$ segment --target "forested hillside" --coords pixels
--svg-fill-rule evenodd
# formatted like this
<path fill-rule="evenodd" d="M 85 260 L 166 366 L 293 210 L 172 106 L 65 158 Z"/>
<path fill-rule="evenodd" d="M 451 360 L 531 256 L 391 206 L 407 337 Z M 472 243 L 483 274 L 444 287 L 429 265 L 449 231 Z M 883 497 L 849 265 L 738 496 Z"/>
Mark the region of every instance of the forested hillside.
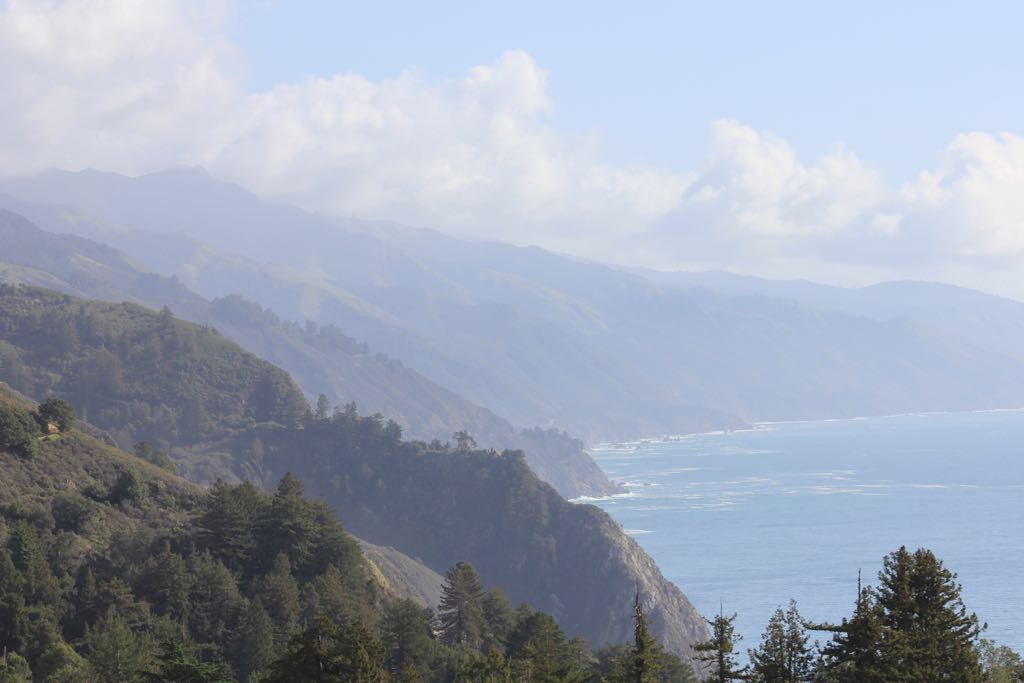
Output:
<path fill-rule="evenodd" d="M 111 432 L 118 444 L 127 448 L 137 441 L 150 440 L 171 446 L 192 443 L 229 430 L 267 421 L 291 425 L 301 421 L 309 408 L 301 392 L 284 371 L 247 353 L 214 332 L 176 319 L 168 310 L 157 313 L 134 304 L 112 304 L 80 300 L 45 290 L 0 285 L 0 379 L 26 395 L 40 398 L 55 393 L 67 397 L 87 420 Z"/>
<path fill-rule="evenodd" d="M 60 402 L 37 407 L 0 383 L 0 573 L 0 681 L 74 683 L 348 681 L 450 681 L 458 677 L 529 671 L 578 680 L 628 667 L 633 650 L 618 648 L 593 653 L 584 642 L 570 639 L 551 618 L 524 605 L 515 610 L 498 589 L 484 590 L 471 566 L 461 563 L 448 572 L 437 614 L 392 589 L 325 503 L 304 499 L 301 481 L 286 473 L 270 495 L 246 483 L 231 487 L 220 482 L 207 491 L 87 435 L 88 425 L 65 422 L 58 431 L 44 419 Z M 678 673 L 671 681 L 691 680 L 686 667 L 654 646 L 645 655 Z"/>

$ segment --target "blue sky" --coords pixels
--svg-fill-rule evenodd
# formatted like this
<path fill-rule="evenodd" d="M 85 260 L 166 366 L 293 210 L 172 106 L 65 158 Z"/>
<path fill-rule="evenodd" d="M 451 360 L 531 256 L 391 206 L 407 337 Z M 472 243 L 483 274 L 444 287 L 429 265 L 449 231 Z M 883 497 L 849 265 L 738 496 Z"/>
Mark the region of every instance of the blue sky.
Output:
<path fill-rule="evenodd" d="M 705 151 L 709 123 L 726 117 L 778 133 L 804 157 L 812 158 L 841 141 L 895 182 L 907 180 L 928 164 L 955 135 L 967 131 L 1020 131 L 1024 120 L 1024 40 L 1024 4 L 1017 2 L 769 2 L 661 3 L 557 2 L 368 3 L 289 0 L 256 3 L 238 8 L 230 30 L 250 59 L 249 86 L 260 91 L 280 82 L 350 71 L 380 80 L 413 68 L 434 81 L 457 77 L 472 65 L 489 63 L 507 49 L 525 49 L 548 74 L 554 109 L 550 122 L 564 133 L 595 133 L 602 138 L 609 161 L 653 163 L 682 172 L 698 163 Z"/>
<path fill-rule="evenodd" d="M 134 175 L 189 163 L 258 193 L 327 214 L 396 220 L 465 237 L 538 245 L 592 259 L 666 269 L 722 269 L 777 278 L 809 278 L 851 286 L 902 278 L 941 280 L 1024 298 L 1024 40 L 1024 3 L 831 3 L 370 3 L 282 0 L 0 0 L 0 92 L 0 177 L 90 167 Z"/>

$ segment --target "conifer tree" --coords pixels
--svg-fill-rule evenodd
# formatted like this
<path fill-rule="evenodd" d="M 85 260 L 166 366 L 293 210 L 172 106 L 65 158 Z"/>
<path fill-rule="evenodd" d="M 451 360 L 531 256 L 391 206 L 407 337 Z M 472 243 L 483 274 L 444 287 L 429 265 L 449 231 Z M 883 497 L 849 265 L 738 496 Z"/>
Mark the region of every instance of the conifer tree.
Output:
<path fill-rule="evenodd" d="M 332 414 L 332 406 L 330 400 L 325 394 L 322 393 L 318 395 L 315 411 L 315 416 L 317 420 L 324 421 L 329 420 Z"/>
<path fill-rule="evenodd" d="M 257 518 L 263 507 L 263 496 L 249 481 L 233 487 L 219 480 L 211 488 L 204 505 L 204 512 L 200 520 L 200 534 L 204 544 L 233 571 L 240 571 L 252 552 L 255 544 L 254 535 Z"/>
<path fill-rule="evenodd" d="M 388 601 L 384 606 L 380 627 L 383 645 L 385 649 L 387 666 L 392 675 L 400 679 L 411 675 L 412 670 L 418 670 L 428 663 L 433 645 L 431 626 L 432 611 L 409 599 Z"/>
<path fill-rule="evenodd" d="M 759 647 L 750 651 L 751 673 L 751 680 L 761 683 L 797 683 L 809 680 L 812 673 L 812 660 L 807 634 L 795 602 L 791 600 L 787 610 L 777 609 L 770 619 Z"/>
<path fill-rule="evenodd" d="M 273 659 L 274 643 L 273 625 L 259 598 L 255 598 L 248 603 L 242 614 L 235 631 L 232 635 L 229 646 L 232 661 L 240 683 L 252 683 L 257 680 L 257 674 Z"/>
<path fill-rule="evenodd" d="M 298 625 L 300 607 L 298 586 L 292 574 L 288 558 L 283 554 L 279 554 L 275 560 L 271 572 L 255 582 L 255 595 L 259 596 L 273 626 L 274 641 L 276 645 L 286 644 Z"/>
<path fill-rule="evenodd" d="M 439 608 L 439 629 L 443 640 L 446 644 L 475 650 L 479 648 L 484 629 L 483 592 L 478 574 L 470 564 L 461 561 L 447 571 Z"/>
<path fill-rule="evenodd" d="M 153 653 L 153 644 L 147 634 L 136 631 L 111 607 L 96 624 L 87 627 L 84 638 L 86 656 L 99 681 L 106 683 L 119 683 L 136 680 L 141 672 L 150 664 Z"/>
<path fill-rule="evenodd" d="M 861 588 L 852 618 L 837 625 L 813 625 L 813 629 L 833 632 L 833 639 L 822 648 L 823 679 L 829 683 L 887 683 L 883 652 L 883 614 L 870 588 Z"/>
<path fill-rule="evenodd" d="M 296 681 L 307 683 L 386 683 L 388 678 L 384 663 L 384 654 L 382 645 L 361 622 L 354 622 L 340 627 L 329 620 L 320 617 L 310 628 L 293 638 L 284 656 L 272 664 L 265 683 L 292 683 Z"/>
<path fill-rule="evenodd" d="M 179 642 L 165 642 L 156 660 L 157 667 L 155 671 L 148 671 L 142 674 L 142 680 L 146 683 L 235 683 L 228 666 L 221 663 L 202 662 L 184 648 Z"/>
<path fill-rule="evenodd" d="M 887 673 L 892 681 L 915 683 L 950 680 L 972 683 L 983 679 L 978 657 L 977 644 L 981 630 L 976 615 L 968 613 L 961 598 L 961 588 L 955 577 L 931 551 L 921 548 L 911 554 L 904 546 L 885 558 L 883 569 L 879 574 L 878 603 L 882 611 L 885 631 L 884 652 Z"/>
<path fill-rule="evenodd" d="M 571 680 L 583 673 L 577 669 L 574 653 L 566 636 L 552 616 L 542 612 L 534 612 L 527 617 L 520 620 L 515 629 L 509 637 L 508 656 L 512 662 L 513 672 L 517 674 L 521 680 L 535 681 L 539 683 L 560 683 Z"/>
<path fill-rule="evenodd" d="M 633 661 L 632 676 L 633 683 L 657 683 L 659 671 L 662 667 L 662 652 L 659 644 L 649 631 L 646 618 L 642 608 L 639 590 L 637 590 L 634 603 L 634 639 L 632 657 Z"/>
<path fill-rule="evenodd" d="M 726 617 L 720 613 L 714 620 L 705 620 L 712 628 L 712 636 L 709 640 L 694 645 L 693 648 L 697 653 L 698 660 L 707 665 L 710 670 L 710 675 L 706 680 L 712 683 L 726 683 L 733 680 L 744 680 L 746 673 L 738 665 L 735 650 L 735 643 L 741 639 L 739 635 L 735 634 L 733 623 L 737 615 Z"/>
<path fill-rule="evenodd" d="M 259 527 L 258 541 L 263 560 L 267 565 L 281 554 L 287 556 L 293 570 L 300 570 L 309 561 L 312 555 L 316 530 L 316 524 L 311 506 L 303 497 L 303 486 L 299 479 L 290 473 L 286 473 L 280 481 L 277 490 L 264 514 Z"/>
<path fill-rule="evenodd" d="M 515 624 L 515 614 L 508 599 L 500 588 L 494 587 L 483 596 L 482 605 L 486 627 L 484 635 L 483 651 L 488 652 L 493 648 L 503 651 L 507 643 L 507 639 Z"/>

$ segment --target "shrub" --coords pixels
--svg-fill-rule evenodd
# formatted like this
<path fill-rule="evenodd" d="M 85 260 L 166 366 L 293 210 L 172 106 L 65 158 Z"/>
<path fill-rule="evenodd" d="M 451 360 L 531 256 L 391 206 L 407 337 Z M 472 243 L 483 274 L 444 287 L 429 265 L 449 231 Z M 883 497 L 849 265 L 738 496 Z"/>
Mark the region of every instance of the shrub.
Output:
<path fill-rule="evenodd" d="M 36 452 L 38 445 L 36 439 L 38 435 L 38 427 L 31 413 L 11 406 L 0 405 L 0 450 L 7 450 L 23 457 L 32 457 Z"/>
<path fill-rule="evenodd" d="M 81 494 L 71 491 L 65 491 L 56 495 L 52 502 L 52 512 L 57 529 L 78 533 L 92 514 L 95 508 L 93 503 Z"/>
<path fill-rule="evenodd" d="M 110 501 L 115 504 L 127 501 L 139 506 L 143 505 L 148 500 L 149 492 L 147 484 L 137 470 L 130 468 L 122 472 L 112 489 L 110 495 Z"/>

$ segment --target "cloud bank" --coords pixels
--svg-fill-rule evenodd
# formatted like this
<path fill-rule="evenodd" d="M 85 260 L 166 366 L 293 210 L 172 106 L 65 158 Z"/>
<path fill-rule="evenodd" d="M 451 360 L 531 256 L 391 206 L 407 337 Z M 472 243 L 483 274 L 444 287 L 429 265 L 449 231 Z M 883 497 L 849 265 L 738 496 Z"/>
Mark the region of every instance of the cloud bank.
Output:
<path fill-rule="evenodd" d="M 554 107 L 544 70 L 524 51 L 512 51 L 447 81 L 433 84 L 413 71 L 375 82 L 352 72 L 282 84 L 261 93 L 245 90 L 245 57 L 226 35 L 230 4 L 175 0 L 10 0 L 0 7 L 0 85 L 6 101 L 0 112 L 0 175 L 22 175 L 53 167 L 72 169 L 94 167 L 137 175 L 176 164 L 200 164 L 263 195 L 283 197 L 323 212 L 389 218 L 482 238 L 539 244 L 594 258 L 662 267 L 721 267 L 762 274 L 853 281 L 906 276 L 949 279 L 1024 295 L 1016 274 L 1024 264 L 1024 137 L 1011 133 L 968 133 L 955 138 L 937 157 L 935 165 L 901 187 L 887 187 L 880 172 L 840 145 L 808 163 L 783 139 L 732 120 L 712 123 L 710 151 L 701 166 L 686 173 L 605 163 L 593 138 L 559 133 L 547 122 Z"/>

